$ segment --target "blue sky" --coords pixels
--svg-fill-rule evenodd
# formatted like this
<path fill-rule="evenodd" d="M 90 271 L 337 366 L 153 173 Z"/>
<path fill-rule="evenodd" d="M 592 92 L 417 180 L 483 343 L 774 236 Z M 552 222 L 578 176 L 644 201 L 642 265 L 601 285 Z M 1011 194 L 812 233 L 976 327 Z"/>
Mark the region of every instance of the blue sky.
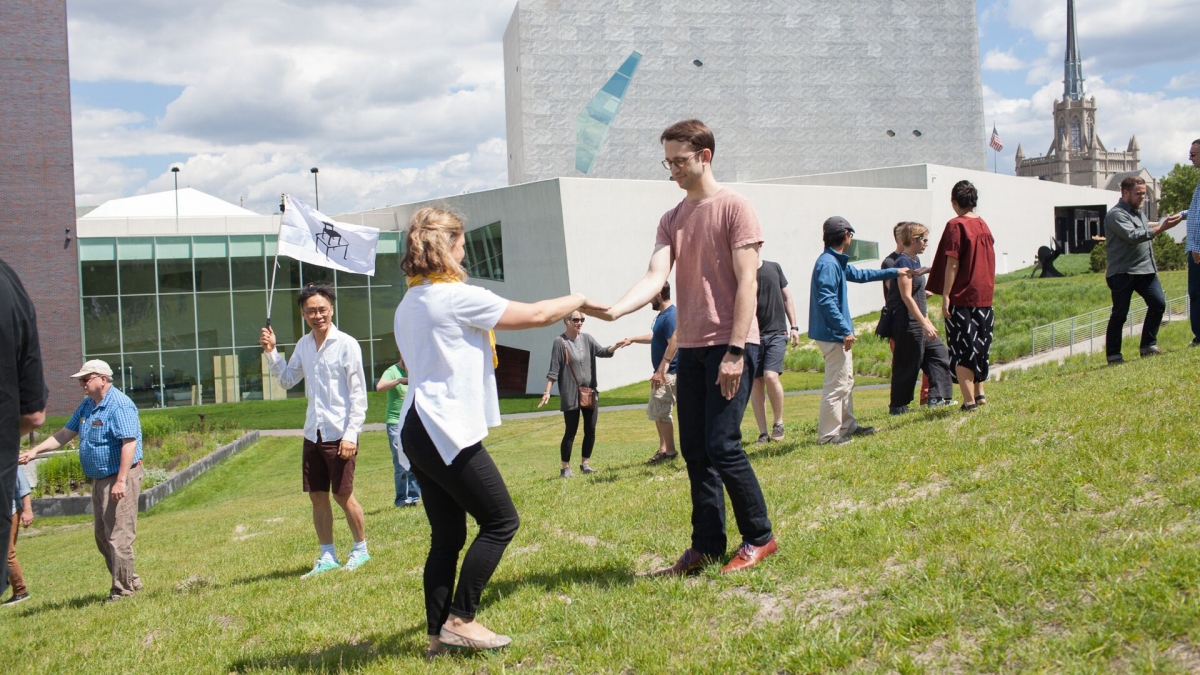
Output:
<path fill-rule="evenodd" d="M 367 0 L 315 3 L 298 10 L 293 0 L 209 0 L 201 10 L 192 5 L 164 5 L 144 0 L 68 0 L 78 203 L 87 206 L 115 197 L 171 188 L 170 165 L 182 164 L 181 182 L 260 211 L 269 210 L 281 191 L 311 190 L 310 166 L 322 166 L 322 202 L 335 211 L 394 204 L 506 184 L 501 38 L 512 9 L 512 0 L 415 0 L 398 4 Z M 1137 133 L 1145 166 L 1159 176 L 1184 159 L 1187 143 L 1200 134 L 1200 61 L 1191 47 L 1198 0 L 1156 0 L 1154 12 L 1135 0 L 1077 0 L 1087 93 L 1098 97 L 1098 131 L 1109 149 L 1124 149 L 1131 133 Z M 997 157 L 1000 172 L 1013 173 L 1013 155 L 1019 142 L 1029 157 L 1044 153 L 1051 139 L 1051 103 L 1061 95 L 1066 0 L 976 0 L 987 130 L 995 123 L 1006 148 Z M 318 60 L 300 46 L 308 38 L 332 44 Z M 457 36 L 451 45 L 435 27 L 455 24 Z M 291 2 L 284 14 L 273 6 Z"/>

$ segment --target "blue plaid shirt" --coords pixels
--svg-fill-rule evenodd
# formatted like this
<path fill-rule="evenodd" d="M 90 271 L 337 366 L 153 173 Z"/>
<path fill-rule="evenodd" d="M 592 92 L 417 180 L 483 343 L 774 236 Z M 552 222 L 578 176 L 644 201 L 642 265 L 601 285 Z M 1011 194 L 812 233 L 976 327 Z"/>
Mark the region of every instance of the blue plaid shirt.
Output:
<path fill-rule="evenodd" d="M 119 473 L 123 439 L 135 438 L 137 442 L 134 464 L 142 460 L 142 433 L 136 405 L 116 387 L 111 387 L 99 405 L 90 398 L 85 398 L 66 425 L 67 429 L 79 434 L 80 449 L 79 454 L 84 473 L 90 478 L 99 479 Z"/>
<path fill-rule="evenodd" d="M 1197 187 L 1187 213 L 1187 232 L 1186 251 L 1191 252 L 1200 252 L 1200 184 Z"/>

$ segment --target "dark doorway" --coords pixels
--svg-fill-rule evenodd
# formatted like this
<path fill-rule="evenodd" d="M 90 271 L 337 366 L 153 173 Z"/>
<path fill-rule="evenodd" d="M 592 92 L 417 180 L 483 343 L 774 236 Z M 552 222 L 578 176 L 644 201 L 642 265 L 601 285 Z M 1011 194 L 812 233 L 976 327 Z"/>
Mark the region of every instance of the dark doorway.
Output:
<path fill-rule="evenodd" d="M 1108 209 L 1102 204 L 1093 206 L 1059 207 L 1055 208 L 1055 239 L 1063 245 L 1067 253 L 1088 253 L 1095 247 L 1097 237 L 1103 237 L 1103 219 Z"/>
<path fill-rule="evenodd" d="M 498 393 L 502 396 L 526 394 L 526 387 L 530 353 L 526 351 L 497 344 L 497 356 L 500 364 L 496 370 L 496 377 Z"/>

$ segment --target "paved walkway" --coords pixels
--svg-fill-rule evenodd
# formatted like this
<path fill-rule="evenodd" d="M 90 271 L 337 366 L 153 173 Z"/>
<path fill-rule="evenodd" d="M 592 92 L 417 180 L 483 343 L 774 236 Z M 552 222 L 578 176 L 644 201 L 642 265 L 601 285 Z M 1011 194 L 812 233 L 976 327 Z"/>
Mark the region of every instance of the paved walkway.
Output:
<path fill-rule="evenodd" d="M 996 365 L 989 370 L 996 380 L 1002 380 L 1004 371 L 1025 370 L 1031 367 L 1052 363 L 1062 364 L 1067 357 L 1105 350 L 1106 340 L 1104 336 L 1099 336 L 1093 340 L 1079 342 L 1075 344 L 1030 356 L 1023 357 L 1007 363 Z M 1138 324 L 1130 331 L 1123 331 L 1124 341 L 1141 334 L 1143 324 Z"/>
<path fill-rule="evenodd" d="M 523 413 L 515 413 L 505 414 L 501 416 L 503 420 L 524 420 L 558 416 L 562 413 L 558 409 Z M 299 436 L 303 435 L 303 429 L 276 429 L 272 430 L 259 430 L 260 436 Z M 633 404 L 631 405 L 609 406 L 601 406 L 600 411 L 613 411 L 644 410 L 648 404 Z M 784 396 L 819 395 L 822 390 L 803 390 L 786 392 Z M 890 388 L 889 384 L 858 385 L 855 390 L 873 390 Z M 363 431 L 385 431 L 385 425 L 378 423 L 364 424 Z"/>

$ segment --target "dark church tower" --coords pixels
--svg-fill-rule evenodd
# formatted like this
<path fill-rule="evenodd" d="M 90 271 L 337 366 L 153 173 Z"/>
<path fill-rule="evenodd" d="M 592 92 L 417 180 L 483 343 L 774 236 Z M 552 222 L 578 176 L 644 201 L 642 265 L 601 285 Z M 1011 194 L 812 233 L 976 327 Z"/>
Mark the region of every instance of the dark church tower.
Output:
<path fill-rule="evenodd" d="M 0 256 L 16 270 L 36 306 L 45 374 L 50 389 L 49 412 L 70 412 L 81 399 L 81 391 L 69 376 L 77 370 L 82 360 L 79 290 L 76 243 L 72 137 L 65 0 L 4 0 L 0 18 Z"/>

